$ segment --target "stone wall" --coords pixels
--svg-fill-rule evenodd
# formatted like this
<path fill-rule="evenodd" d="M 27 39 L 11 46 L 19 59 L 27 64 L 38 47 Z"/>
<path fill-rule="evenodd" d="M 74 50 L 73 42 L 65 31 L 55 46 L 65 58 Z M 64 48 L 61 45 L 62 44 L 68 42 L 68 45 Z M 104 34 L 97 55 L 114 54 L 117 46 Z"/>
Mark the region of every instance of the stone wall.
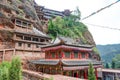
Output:
<path fill-rule="evenodd" d="M 0 62 L 5 61 L 11 61 L 12 57 L 15 56 L 19 56 L 20 57 L 22 62 L 23 68 L 28 68 L 27 65 L 28 65 L 28 61 L 31 60 L 37 60 L 45 57 L 45 53 L 44 53 L 40 51 L 31 51 L 33 52 L 29 51 L 20 50 L 12 49 L 2 49 L 4 50 L 0 50 Z"/>
<path fill-rule="evenodd" d="M 38 72 L 35 72 L 27 70 L 23 70 L 23 80 L 49 80 L 49 78 L 43 76 L 43 74 L 39 74 Z"/>

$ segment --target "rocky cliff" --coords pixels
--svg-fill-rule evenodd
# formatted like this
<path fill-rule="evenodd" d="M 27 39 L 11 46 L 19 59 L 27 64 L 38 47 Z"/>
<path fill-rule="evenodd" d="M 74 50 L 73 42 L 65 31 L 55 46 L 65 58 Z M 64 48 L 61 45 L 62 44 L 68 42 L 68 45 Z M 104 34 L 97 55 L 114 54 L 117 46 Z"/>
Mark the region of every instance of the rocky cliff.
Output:
<path fill-rule="evenodd" d="M 34 7 L 34 5 L 38 5 L 33 1 L 35 0 L 0 0 L 0 16 L 3 18 L 7 18 L 6 22 L 7 21 L 8 23 L 8 19 L 11 19 L 13 17 L 18 17 L 23 19 L 27 19 L 33 21 L 35 25 L 35 27 L 36 27 L 40 30 L 42 30 L 42 26 L 40 21 L 36 13 L 36 11 Z M 2 19 L 0 22 L 1 23 L 5 23 L 5 20 Z"/>
<path fill-rule="evenodd" d="M 34 6 L 37 5 L 34 1 L 35 0 L 0 0 L 0 24 L 7 25 L 12 28 L 14 24 L 10 21 L 12 17 L 18 17 L 24 19 L 30 20 L 30 21 L 34 22 L 33 24 L 35 25 L 33 26 L 37 28 L 42 31 L 43 31 L 43 28 L 41 22 L 38 17 Z M 90 32 L 88 31 L 90 30 L 85 30 L 87 31 L 82 32 L 82 35 L 83 36 L 78 38 L 82 38 L 83 42 L 85 40 L 88 44 L 92 45 L 96 45 L 95 44 L 94 40 Z M 75 34 L 77 34 L 81 36 L 81 34 L 78 33 L 81 32 L 77 30 L 79 32 Z M 2 36 L 1 34 L 0 38 L 2 39 L 3 34 Z M 75 30 L 74 28 L 74 32 L 76 32 L 76 28 Z M 2 34 L 2 30 L 0 33 Z M 68 30 L 72 31 L 70 29 Z M 5 31 L 4 34 L 6 34 Z M 73 32 L 69 33 L 71 34 Z"/>

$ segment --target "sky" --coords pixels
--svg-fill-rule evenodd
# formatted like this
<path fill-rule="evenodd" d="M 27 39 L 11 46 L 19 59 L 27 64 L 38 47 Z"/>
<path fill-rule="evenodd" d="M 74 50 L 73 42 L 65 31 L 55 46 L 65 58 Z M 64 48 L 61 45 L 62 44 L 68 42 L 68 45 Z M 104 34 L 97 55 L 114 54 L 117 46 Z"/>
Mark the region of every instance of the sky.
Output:
<path fill-rule="evenodd" d="M 112 28 L 116 28 L 120 29 L 120 2 L 118 2 L 118 3 L 114 5 L 109 8 L 108 8 L 93 16 L 89 17 L 89 18 L 82 21 L 82 22 L 88 26 L 88 28 L 92 35 L 96 44 L 106 45 L 107 44 L 115 44 L 120 43 L 120 30 L 115 30 L 103 28 L 98 27 L 86 24 L 86 23 L 98 25 L 104 26 L 108 26 Z M 102 8 L 118 0 L 34 0 L 36 1 L 38 5 L 45 6 L 47 8 L 60 11 L 64 11 L 66 9 L 70 9 L 71 11 L 76 9 L 76 7 L 80 7 L 79 8 L 81 12 L 81 18 L 83 18 L 100 9 L 101 8 Z"/>

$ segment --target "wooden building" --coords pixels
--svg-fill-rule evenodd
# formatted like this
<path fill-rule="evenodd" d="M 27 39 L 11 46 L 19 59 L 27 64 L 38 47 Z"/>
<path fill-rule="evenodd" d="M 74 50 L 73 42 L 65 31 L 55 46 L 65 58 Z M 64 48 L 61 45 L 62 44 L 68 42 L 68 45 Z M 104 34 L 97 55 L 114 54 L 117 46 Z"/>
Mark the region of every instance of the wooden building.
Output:
<path fill-rule="evenodd" d="M 102 69 L 102 74 L 103 80 L 120 80 L 120 70 L 118 69 Z"/>
<path fill-rule="evenodd" d="M 94 58 L 95 53 L 93 51 L 93 46 L 91 45 L 86 45 L 74 44 L 70 44 L 70 42 L 72 42 L 73 41 L 68 40 L 64 41 L 62 37 L 58 39 L 60 40 L 58 41 L 53 41 L 56 43 L 42 47 L 42 50 L 45 51 L 45 59 L 35 60 L 29 62 L 34 65 L 34 68 L 38 71 L 45 73 L 52 74 L 59 74 L 75 77 L 87 79 L 88 77 L 88 71 L 89 65 L 91 62 L 94 66 L 95 73 L 96 75 L 96 79 L 100 78 L 98 77 L 98 73 L 97 69 L 102 67 L 102 61 L 101 63 L 100 58 L 99 56 L 95 57 Z M 69 42 L 67 41 L 71 41 Z"/>
<path fill-rule="evenodd" d="M 0 3 L 0 62 L 5 61 L 10 61 L 12 57 L 16 55 L 21 57 L 23 64 L 23 65 L 27 65 L 24 63 L 27 62 L 29 60 L 36 60 L 34 59 L 44 58 L 45 56 L 45 55 L 41 50 L 41 46 L 45 45 L 50 44 L 51 40 L 51 38 L 49 37 L 41 31 L 37 29 L 38 25 L 34 24 L 37 22 L 31 18 L 26 18 L 24 14 L 22 17 L 18 17 L 17 15 L 19 15 L 16 11 L 8 7 L 7 9 L 5 5 Z"/>
<path fill-rule="evenodd" d="M 58 16 L 62 17 L 67 16 L 69 16 L 71 13 L 71 11 L 67 9 L 63 11 L 59 11 L 46 8 L 44 6 L 40 6 L 36 5 L 34 6 L 36 10 L 36 12 L 43 26 L 43 29 L 46 33 L 47 31 L 48 23 L 49 19 L 52 19 Z"/>

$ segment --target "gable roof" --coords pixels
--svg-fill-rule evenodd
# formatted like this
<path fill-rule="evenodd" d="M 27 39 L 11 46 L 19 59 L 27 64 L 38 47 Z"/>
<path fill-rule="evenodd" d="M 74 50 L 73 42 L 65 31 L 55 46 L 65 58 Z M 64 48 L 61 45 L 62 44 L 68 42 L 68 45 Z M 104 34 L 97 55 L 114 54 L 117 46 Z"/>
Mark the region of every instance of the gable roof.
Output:
<path fill-rule="evenodd" d="M 74 43 L 76 42 L 72 39 L 67 37 L 68 38 L 62 37 L 58 37 L 51 43 L 53 44 L 46 45 L 40 48 L 42 48 L 43 49 L 52 47 L 50 48 L 53 48 L 57 46 L 61 46 L 64 47 L 62 46 L 66 47 L 77 48 L 84 48 L 88 49 L 86 48 L 92 49 L 93 47 L 93 45 L 81 44 Z"/>

